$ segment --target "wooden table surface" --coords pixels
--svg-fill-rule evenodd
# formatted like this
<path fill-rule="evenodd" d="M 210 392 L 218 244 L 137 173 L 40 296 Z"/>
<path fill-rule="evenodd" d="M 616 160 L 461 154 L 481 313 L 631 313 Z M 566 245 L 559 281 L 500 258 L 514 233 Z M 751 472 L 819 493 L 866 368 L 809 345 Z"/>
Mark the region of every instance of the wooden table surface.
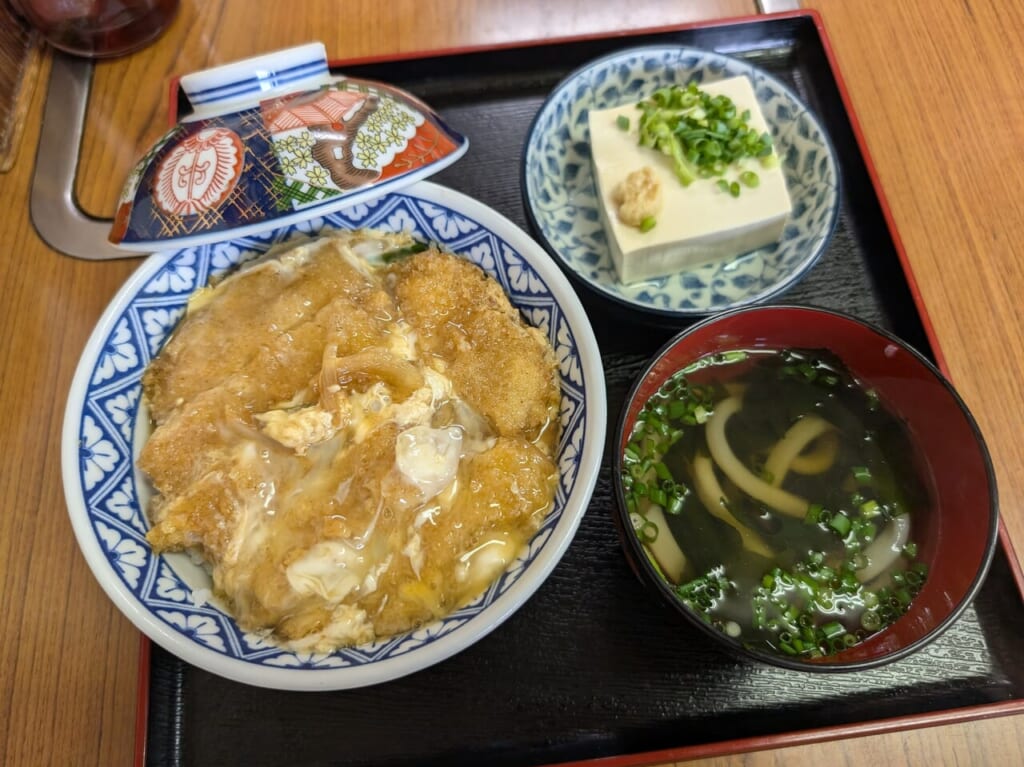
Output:
<path fill-rule="evenodd" d="M 1020 173 L 1024 135 L 1024 93 L 1018 77 L 1024 54 L 1024 4 L 1007 0 L 812 0 L 804 4 L 820 10 L 949 371 L 986 434 L 997 473 L 1005 526 L 1024 552 L 1024 317 L 1018 306 L 1024 293 L 1024 205 Z M 99 314 L 138 261 L 84 262 L 56 254 L 40 241 L 28 218 L 28 198 L 46 81 L 37 85 L 17 162 L 0 180 L 0 372 L 0 600 L 0 764 L 127 765 L 133 758 L 139 635 L 99 589 L 75 544 L 64 505 L 59 448 L 64 401 L 78 357 Z M 318 0 L 299 4 L 252 0 L 186 0 L 167 34 L 144 52 L 97 66 L 76 191 L 84 210 L 109 216 L 121 182 L 139 150 L 164 130 L 166 82 L 169 76 L 290 44 L 321 38 L 332 57 L 343 58 L 638 28 L 753 13 L 753 0 L 633 1 L 455 0 Z M 1024 764 L 1024 716 L 1012 716 L 699 761 L 707 765 Z"/>

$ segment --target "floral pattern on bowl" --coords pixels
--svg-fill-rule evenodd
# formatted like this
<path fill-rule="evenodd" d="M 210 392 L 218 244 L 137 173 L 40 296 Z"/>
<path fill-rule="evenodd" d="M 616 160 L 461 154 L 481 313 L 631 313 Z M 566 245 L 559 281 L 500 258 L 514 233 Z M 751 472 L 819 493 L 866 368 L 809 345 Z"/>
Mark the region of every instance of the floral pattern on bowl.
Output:
<path fill-rule="evenodd" d="M 817 118 L 784 83 L 750 63 L 717 53 L 677 45 L 628 49 L 597 60 L 570 75 L 550 94 L 533 121 L 526 143 L 522 182 L 525 207 L 533 228 L 546 248 L 573 274 L 592 289 L 619 304 L 662 319 L 686 320 L 776 297 L 801 279 L 822 254 L 834 230 L 839 210 L 840 171 L 829 138 Z M 601 220 L 590 156 L 588 110 L 609 108 L 641 100 L 659 87 L 709 82 L 741 75 L 749 77 L 772 135 L 794 206 L 780 242 L 724 262 L 702 266 L 667 277 L 625 285 L 618 280 Z"/>
<path fill-rule="evenodd" d="M 488 634 L 517 609 L 543 582 L 567 548 L 586 509 L 597 478 L 605 439 L 606 403 L 600 355 L 589 321 L 569 282 L 543 250 L 512 223 L 480 203 L 427 181 L 403 191 L 268 233 L 154 255 L 146 261 L 113 300 L 88 342 L 72 384 L 64 421 L 62 464 L 68 509 L 79 546 L 98 581 L 119 608 L 152 640 L 190 663 L 223 676 L 254 685 L 285 689 L 339 689 L 368 685 L 399 677 L 443 660 Z M 445 618 L 411 632 L 325 655 L 287 651 L 257 634 L 244 632 L 212 596 L 209 573 L 185 554 L 154 555 L 145 537 L 150 489 L 134 464 L 148 433 L 148 417 L 141 399 L 141 376 L 183 314 L 190 294 L 210 279 L 288 239 L 324 229 L 361 227 L 406 232 L 469 258 L 496 279 L 530 324 L 543 330 L 556 351 L 562 391 L 561 416 L 563 431 L 558 450 L 559 481 L 553 510 L 521 556 L 479 598 Z"/>
<path fill-rule="evenodd" d="M 469 141 L 445 124 L 429 107 L 404 91 L 381 83 L 331 76 L 322 44 L 312 44 L 186 76 L 181 82 L 196 111 L 164 135 L 133 169 L 121 195 L 110 238 L 114 244 L 135 250 L 193 246 L 214 240 L 251 235 L 363 202 L 427 177 L 456 161 L 467 149 Z"/>

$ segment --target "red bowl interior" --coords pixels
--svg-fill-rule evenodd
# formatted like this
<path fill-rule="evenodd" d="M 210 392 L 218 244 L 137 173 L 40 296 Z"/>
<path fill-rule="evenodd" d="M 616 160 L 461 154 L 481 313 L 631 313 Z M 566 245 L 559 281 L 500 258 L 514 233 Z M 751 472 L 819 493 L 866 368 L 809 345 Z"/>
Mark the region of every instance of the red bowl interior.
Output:
<path fill-rule="evenodd" d="M 643 403 L 674 373 L 703 355 L 733 349 L 827 348 L 837 354 L 856 378 L 875 390 L 888 410 L 902 418 L 917 449 L 922 474 L 929 486 L 933 507 L 915 511 L 915 539 L 922 559 L 930 566 L 926 583 L 906 614 L 892 626 L 842 653 L 816 661 L 798 661 L 757 652 L 756 656 L 785 665 L 835 670 L 871 666 L 900 657 L 933 639 L 961 613 L 979 588 L 995 551 L 998 521 L 995 482 L 987 450 L 973 418 L 953 388 L 929 362 L 891 335 L 846 315 L 808 307 L 772 306 L 738 310 L 710 319 L 683 332 L 661 351 L 632 392 L 619 429 L 619 454 L 624 449 Z M 738 648 L 740 644 L 702 623 L 664 588 L 663 592 L 703 629 Z M 635 541 L 634 557 L 653 579 L 659 579 Z"/>

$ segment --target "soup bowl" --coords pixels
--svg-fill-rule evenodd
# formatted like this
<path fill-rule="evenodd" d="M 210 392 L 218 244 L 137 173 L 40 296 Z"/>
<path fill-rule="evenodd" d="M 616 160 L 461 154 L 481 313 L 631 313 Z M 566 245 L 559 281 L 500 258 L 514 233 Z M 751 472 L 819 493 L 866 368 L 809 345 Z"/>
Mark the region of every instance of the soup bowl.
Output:
<path fill-rule="evenodd" d="M 668 342 L 642 371 L 627 397 L 616 432 L 613 478 L 618 505 L 616 521 L 627 559 L 641 581 L 680 613 L 694 628 L 732 652 L 774 665 L 809 671 L 848 671 L 878 666 L 905 657 L 934 640 L 963 613 L 982 585 L 995 551 L 998 528 L 998 509 L 996 485 L 990 459 L 978 426 L 959 395 L 936 367 L 918 351 L 885 330 L 848 315 L 819 308 L 789 305 L 746 308 L 719 315 L 688 328 Z M 797 652 L 769 643 L 745 641 L 734 622 L 731 635 L 683 599 L 643 539 L 652 542 L 652 532 L 639 526 L 647 523 L 627 501 L 631 456 L 624 456 L 645 404 L 671 377 L 709 355 L 736 350 L 756 353 L 791 349 L 820 350 L 835 356 L 864 390 L 877 395 L 879 404 L 901 424 L 927 501 L 911 509 L 913 558 L 926 576 L 903 613 L 881 630 L 822 653 Z M 730 562 L 724 561 L 724 573 L 729 578 Z"/>

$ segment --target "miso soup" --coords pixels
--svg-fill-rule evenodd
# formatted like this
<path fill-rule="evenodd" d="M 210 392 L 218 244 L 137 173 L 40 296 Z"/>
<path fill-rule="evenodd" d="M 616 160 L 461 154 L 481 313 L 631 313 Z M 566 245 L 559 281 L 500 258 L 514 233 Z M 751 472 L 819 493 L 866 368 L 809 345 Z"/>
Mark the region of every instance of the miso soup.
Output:
<path fill-rule="evenodd" d="M 670 378 L 643 406 L 624 452 L 622 480 L 632 525 L 655 566 L 674 589 L 680 599 L 712 625 L 748 646 L 792 656 L 824 657 L 854 645 L 899 619 L 921 588 L 927 573 L 913 540 L 917 518 L 928 505 L 928 492 L 914 461 L 914 449 L 902 423 L 829 352 L 795 349 L 782 351 L 733 351 L 707 356 Z"/>

